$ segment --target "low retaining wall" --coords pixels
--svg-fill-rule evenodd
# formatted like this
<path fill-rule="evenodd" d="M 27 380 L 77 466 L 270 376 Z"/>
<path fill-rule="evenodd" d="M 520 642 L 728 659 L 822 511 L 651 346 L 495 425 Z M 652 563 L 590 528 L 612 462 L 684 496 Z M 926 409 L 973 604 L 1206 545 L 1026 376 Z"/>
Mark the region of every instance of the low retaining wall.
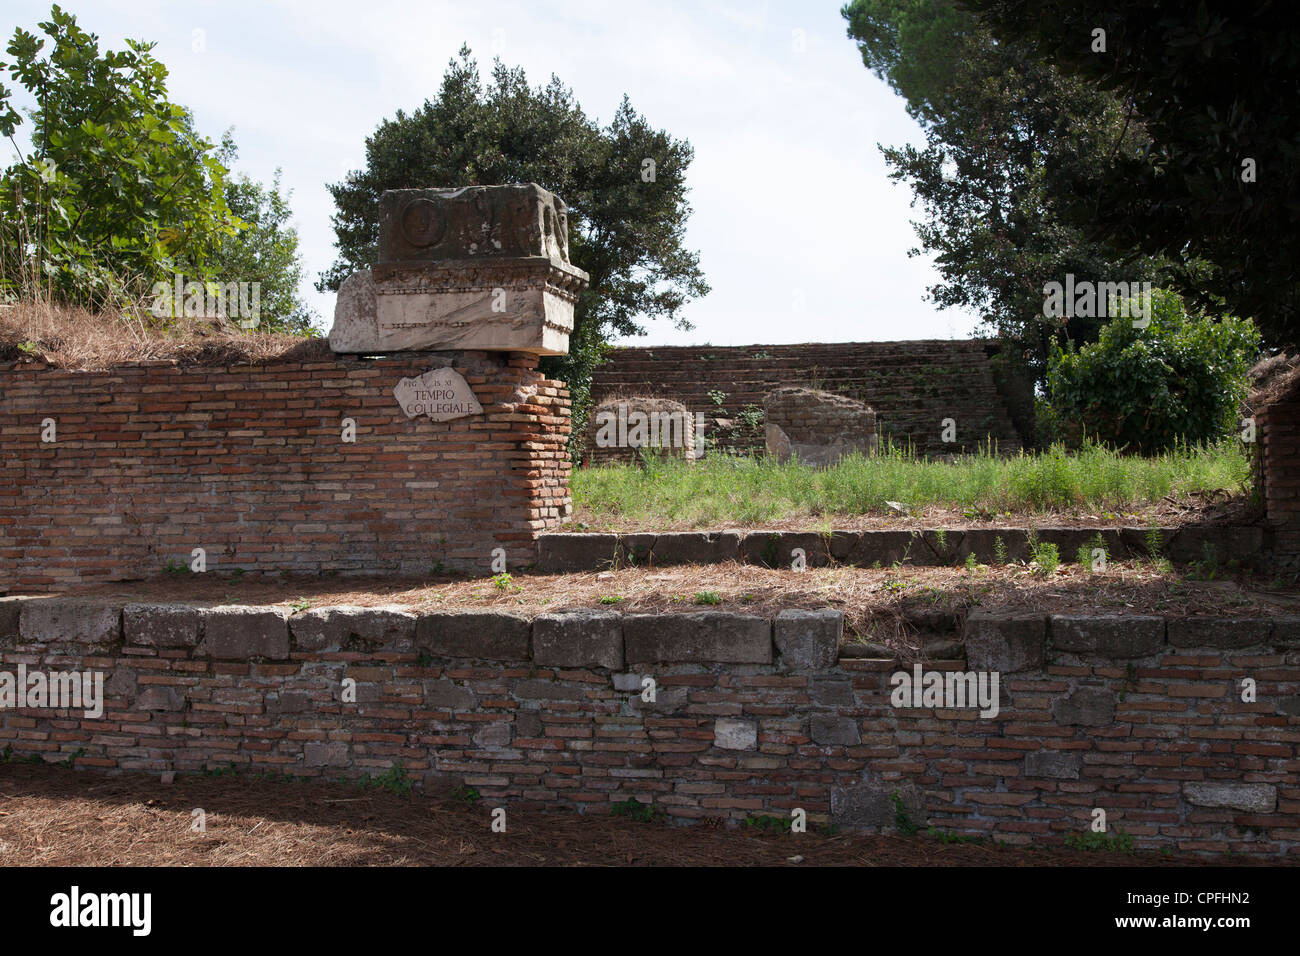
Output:
<path fill-rule="evenodd" d="M 945 566 L 963 562 L 970 553 L 982 564 L 995 562 L 1000 538 L 1007 560 L 1027 560 L 1030 556 L 1027 527 L 959 530 L 882 530 L 817 532 L 741 531 L 654 533 L 543 533 L 536 541 L 535 569 L 542 572 L 577 572 L 629 565 L 707 564 L 734 561 L 777 567 L 790 567 L 795 549 L 802 549 L 808 566 L 824 566 L 833 562 L 858 566 L 889 566 L 896 562 L 924 566 Z M 1265 531 L 1257 526 L 1187 526 L 1160 529 L 1160 554 L 1179 563 L 1198 561 L 1257 563 L 1266 547 Z M 1080 547 L 1091 548 L 1093 539 L 1099 534 L 1111 560 L 1149 556 L 1148 528 L 1111 526 L 1098 528 L 1041 528 L 1034 531 L 1041 543 L 1056 544 L 1062 562 L 1074 562 Z"/>
<path fill-rule="evenodd" d="M 1270 620 L 972 613 L 965 625 L 965 660 L 927 662 L 922 673 L 975 672 L 997 682 L 992 715 L 954 701 L 894 700 L 898 673 L 917 674 L 907 663 L 840 657 L 842 616 L 831 610 L 787 610 L 770 617 L 718 611 L 657 615 L 585 610 L 522 618 L 498 612 L 413 614 L 399 609 L 329 608 L 290 614 L 284 608 L 115 605 L 48 597 L 0 600 L 0 692 L 6 672 L 102 672 L 106 702 L 102 716 L 32 707 L 0 710 L 0 749 L 91 768 L 159 772 L 225 767 L 329 777 L 378 774 L 399 764 L 427 788 L 475 787 L 491 805 L 604 812 L 628 798 L 654 803 L 678 820 L 808 813 L 808 819 L 879 831 L 910 822 L 1017 843 L 1054 842 L 1088 830 L 1099 809 L 1142 846 L 1300 856 L 1300 616 Z"/>

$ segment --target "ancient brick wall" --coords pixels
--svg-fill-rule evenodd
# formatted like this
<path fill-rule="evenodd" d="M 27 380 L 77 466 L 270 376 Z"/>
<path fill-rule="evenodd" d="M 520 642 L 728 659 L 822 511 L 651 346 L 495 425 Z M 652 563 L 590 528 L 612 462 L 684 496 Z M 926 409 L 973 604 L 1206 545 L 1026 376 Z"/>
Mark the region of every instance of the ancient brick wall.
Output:
<path fill-rule="evenodd" d="M 308 572 L 425 573 L 435 566 L 487 573 L 493 549 L 502 547 L 512 565 L 531 559 L 534 533 L 556 525 L 568 514 L 568 391 L 536 370 L 536 358 L 519 353 L 437 352 L 378 359 L 342 358 L 309 346 L 269 364 L 183 367 L 167 362 L 142 362 L 105 371 L 70 371 L 22 363 L 0 367 L 0 591 L 54 587 L 88 581 L 148 577 L 173 564 L 190 565 L 193 548 L 204 548 L 208 569 Z M 462 373 L 483 407 L 483 414 L 437 423 L 423 416 L 408 419 L 392 394 L 398 380 L 449 364 Z M 355 422 L 355 442 L 344 441 L 344 419 Z M 47 420 L 53 421 L 55 442 L 42 442 Z"/>
<path fill-rule="evenodd" d="M 1273 553 L 1279 565 L 1293 570 L 1300 569 L 1300 380 L 1275 401 L 1260 408 L 1256 415 L 1258 460 L 1258 469 L 1267 519 L 1271 532 Z"/>
<path fill-rule="evenodd" d="M 905 445 L 909 440 L 920 454 L 943 455 L 977 447 L 992 437 L 1000 451 L 1013 453 L 1032 444 L 1033 413 L 1032 380 L 997 358 L 997 343 L 981 340 L 928 340 L 920 341 L 714 347 L 710 346 L 617 348 L 596 371 L 591 391 L 595 403 L 617 394 L 659 395 L 682 402 L 692 411 L 706 414 L 706 437 L 710 445 L 761 451 L 765 441 L 761 415 L 765 394 L 779 386 L 803 386 L 827 390 L 868 404 L 876 413 L 879 433 Z M 953 417 L 957 426 L 955 443 L 941 441 L 941 421 Z"/>
<path fill-rule="evenodd" d="M 1300 857 L 1300 617 L 1204 618 L 973 612 L 964 624 L 962 658 L 924 663 L 924 672 L 998 675 L 994 709 L 894 698 L 899 673 L 916 673 L 911 663 L 848 657 L 838 610 L 788 610 L 771 616 L 723 611 L 651 615 L 588 610 L 523 618 L 500 612 L 412 613 L 400 609 L 244 607 L 122 605 L 55 599 L 0 600 L 0 671 L 102 673 L 106 703 L 100 715 L 30 706 L 0 710 L 0 750 L 101 770 L 155 772 L 227 768 L 336 778 L 380 774 L 398 766 L 424 788 L 474 787 L 489 807 L 568 808 L 603 814 L 627 798 L 654 804 L 678 821 L 778 816 L 802 807 L 810 820 L 887 832 L 899 821 L 895 794 L 912 824 L 1018 843 L 1051 844 L 1088 832 L 1100 808 L 1110 834 L 1130 833 L 1139 847 Z M 1254 681 L 1254 693 L 1243 701 L 1242 679 Z"/>

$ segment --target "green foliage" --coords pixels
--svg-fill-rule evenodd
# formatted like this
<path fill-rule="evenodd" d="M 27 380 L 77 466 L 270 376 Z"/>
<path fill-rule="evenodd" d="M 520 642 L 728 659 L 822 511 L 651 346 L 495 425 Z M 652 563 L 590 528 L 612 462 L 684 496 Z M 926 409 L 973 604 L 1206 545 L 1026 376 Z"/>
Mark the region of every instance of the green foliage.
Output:
<path fill-rule="evenodd" d="M 290 194 L 281 192 L 281 170 L 277 168 L 270 186 L 265 186 L 243 175 L 227 180 L 225 193 L 227 205 L 244 225 L 234 236 L 225 236 L 205 262 L 207 271 L 225 281 L 255 282 L 259 284 L 260 311 L 258 329 L 307 336 L 319 334 L 312 324 L 316 316 L 299 294 L 304 271 L 299 250 L 297 229 L 291 226 Z M 233 142 L 227 133 L 218 156 L 225 165 L 232 165 L 237 153 Z"/>
<path fill-rule="evenodd" d="M 851 456 L 828 468 L 815 468 L 793 461 L 781 464 L 770 458 L 715 456 L 691 463 L 668 459 L 652 474 L 634 465 L 610 464 L 575 470 L 570 483 L 578 517 L 593 530 L 624 527 L 632 520 L 648 526 L 714 527 L 734 523 L 760 527 L 773 520 L 841 515 L 891 515 L 886 500 L 904 500 L 913 508 L 979 509 L 986 513 L 1034 514 L 1076 508 L 1113 515 L 1175 495 L 1219 489 L 1238 494 L 1249 486 L 1250 457 L 1242 443 L 1234 439 L 1203 446 L 1180 445 L 1149 458 L 1121 454 L 1089 441 L 1073 453 L 1058 445 L 1044 451 L 1002 457 L 985 450 L 948 461 L 922 459 L 887 443 L 874 457 Z M 760 563 L 780 568 L 779 536 L 771 536 L 759 553 Z M 1006 563 L 1006 545 L 999 550 L 995 539 L 995 561 Z"/>
<path fill-rule="evenodd" d="M 1190 442 L 1214 441 L 1235 431 L 1237 412 L 1248 390 L 1248 372 L 1259 351 L 1259 334 L 1249 321 L 1228 317 L 1217 321 L 1199 312 L 1186 310 L 1179 295 L 1156 289 L 1152 295 L 1150 325 L 1136 329 L 1132 318 L 1116 318 L 1105 325 L 1097 342 L 1080 348 L 1055 349 L 1049 362 L 1048 383 L 1054 430 L 1058 436 L 1075 445 L 1086 435 L 1123 450 L 1148 454 L 1174 448 L 1180 440 Z"/>
<path fill-rule="evenodd" d="M 30 150 L 0 176 L 0 249 L 4 254 L 7 291 L 12 294 L 21 280 L 48 290 L 55 297 L 95 305 L 121 304 L 162 275 L 179 271 L 200 279 L 210 275 L 205 265 L 211 252 L 236 231 L 240 223 L 226 203 L 226 170 L 214 152 L 214 144 L 195 133 L 189 112 L 167 99 L 165 67 L 150 55 L 153 44 L 128 40 L 125 52 L 100 51 L 97 37 L 82 30 L 72 16 L 53 6 L 49 20 L 39 24 L 45 39 L 17 27 L 7 48 L 10 60 L 0 64 L 34 99 Z M 12 138 L 22 119 L 10 104 L 11 91 L 0 84 L 0 135 Z M 30 259 L 18 253 L 29 244 L 36 250 Z"/>
<path fill-rule="evenodd" d="M 498 590 L 505 591 L 522 591 L 521 587 L 514 583 L 512 575 L 508 572 L 502 572 L 494 575 L 492 579 L 494 585 Z"/>
<path fill-rule="evenodd" d="M 1059 566 L 1060 560 L 1058 546 L 1054 543 L 1034 542 L 1032 546 L 1032 556 L 1036 572 L 1044 576 L 1049 576 L 1055 573 Z"/>
<path fill-rule="evenodd" d="M 1092 831 L 1066 834 L 1065 845 L 1071 849 L 1098 852 L 1116 852 L 1132 855 L 1135 847 L 1134 837 L 1121 828 L 1117 827 L 1114 834 Z"/>
<path fill-rule="evenodd" d="M 464 785 L 460 785 L 453 789 L 451 794 L 452 798 L 459 802 L 472 806 L 478 803 L 482 798 L 480 792 L 475 788 Z"/>
<path fill-rule="evenodd" d="M 570 259 L 590 274 L 590 286 L 577 302 L 569 355 L 543 359 L 543 369 L 569 383 L 574 405 L 574 438 L 580 443 L 588 410 L 590 376 L 613 336 L 644 334 L 638 317 L 667 318 L 681 328 L 690 328 L 680 314 L 684 303 L 709 291 L 695 253 L 683 248 L 684 226 L 690 213 L 685 178 L 694 153 L 689 143 L 650 126 L 625 97 L 606 127 L 587 117 L 569 90 L 554 75 L 546 87 L 530 88 L 524 72 L 495 61 L 490 82 L 484 87 L 469 49 L 463 46 L 458 57 L 450 62 L 437 97 L 410 114 L 398 111 L 393 119 L 383 121 L 366 143 L 366 166 L 330 188 L 339 212 L 333 217 L 339 257 L 317 285 L 322 291 L 336 289 L 351 272 L 373 265 L 377 252 L 379 196 L 387 189 L 533 182 L 558 194 L 568 206 Z M 653 182 L 643 182 L 642 171 L 646 158 L 656 163 Z"/>
<path fill-rule="evenodd" d="M 895 827 L 902 836 L 911 836 L 917 834 L 919 827 L 911 818 L 901 796 L 896 790 L 890 798 L 895 810 Z"/>
<path fill-rule="evenodd" d="M 1098 90 L 1123 95 L 1133 122 L 1144 127 L 1151 146 L 1140 153 L 1117 152 L 1093 190 L 1057 195 L 1065 219 L 1138 253 L 1197 257 L 1214 263 L 1214 270 L 1183 287 L 1215 308 L 1254 318 L 1273 345 L 1296 344 L 1300 306 L 1300 203 L 1300 144 L 1295 77 L 1300 73 L 1300 31 L 1296 30 L 1294 3 L 1223 0 L 1177 3 L 1135 3 L 1130 0 L 1038 0 L 1028 15 L 1023 0 L 965 0 L 1004 43 L 1029 45 L 1035 58 L 1051 60 Z M 1106 52 L 1092 52 L 1092 31 L 1099 26 L 1106 30 Z M 1257 162 L 1255 182 L 1243 181 L 1243 160 Z"/>
<path fill-rule="evenodd" d="M 394 765 L 382 774 L 376 776 L 360 778 L 358 785 L 363 789 L 374 788 L 386 790 L 391 793 L 402 796 L 410 796 L 413 791 L 413 781 L 399 760 Z"/>
<path fill-rule="evenodd" d="M 626 817 L 637 822 L 650 823 L 666 818 L 666 811 L 650 803 L 642 803 L 632 798 L 623 801 L 614 803 L 611 806 L 611 815 Z"/>
<path fill-rule="evenodd" d="M 788 833 L 792 831 L 792 818 L 769 815 L 758 815 L 756 816 L 747 816 L 744 822 L 746 828 L 764 832 Z"/>
<path fill-rule="evenodd" d="M 990 330 L 1016 343 L 1004 354 L 1021 356 L 1041 384 L 1054 341 L 1092 342 L 1098 332 L 1099 320 L 1079 317 L 1066 323 L 1042 318 L 1043 283 L 1073 274 L 1081 280 L 1153 281 L 1165 264 L 1157 257 L 1131 256 L 1115 244 L 1098 241 L 1083 224 L 1068 223 L 1058 211 L 1063 199 L 1092 189 L 1116 154 L 1137 154 L 1146 142 L 1144 129 L 1127 115 L 1122 98 L 1059 70 L 1024 43 L 1001 42 L 953 0 L 854 0 L 841 11 L 869 69 L 905 97 L 909 113 L 922 125 L 926 146 L 881 147 L 893 180 L 908 183 L 924 214 L 914 225 L 921 245 L 910 253 L 932 255 L 941 279 L 928 292 L 939 308 L 958 307 L 978 312 Z"/>
<path fill-rule="evenodd" d="M 702 591 L 695 594 L 693 603 L 697 605 L 706 605 L 713 606 L 721 603 L 721 598 L 718 592 L 710 591 Z"/>
<path fill-rule="evenodd" d="M 994 542 L 995 561 L 1001 565 L 1006 565 L 1008 556 L 1008 550 L 1002 537 L 997 535 Z"/>

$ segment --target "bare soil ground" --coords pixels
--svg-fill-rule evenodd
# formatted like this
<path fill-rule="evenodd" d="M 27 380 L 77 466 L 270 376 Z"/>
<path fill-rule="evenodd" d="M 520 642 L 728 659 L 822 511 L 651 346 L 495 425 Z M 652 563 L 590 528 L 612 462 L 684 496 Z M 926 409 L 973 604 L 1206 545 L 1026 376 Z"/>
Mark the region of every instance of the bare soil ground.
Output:
<path fill-rule="evenodd" d="M 818 832 L 795 834 L 701 824 L 688 827 L 603 815 L 507 810 L 507 833 L 492 833 L 489 806 L 326 782 L 201 775 L 180 777 L 165 786 L 153 775 L 108 776 L 54 766 L 0 762 L 0 866 L 617 866 L 640 865 L 797 866 L 1086 866 L 1279 865 L 1284 861 L 1262 861 L 1233 856 L 1209 858 L 1147 852 L 1131 853 L 1073 850 L 1058 846 L 1013 848 L 992 843 L 945 842 L 931 833 L 907 837 Z M 193 810 L 205 811 L 206 833 L 192 832 Z"/>
<path fill-rule="evenodd" d="M 1104 573 L 1092 573 L 1080 564 L 1061 565 L 1049 576 L 1022 564 L 961 568 L 901 566 L 881 569 L 852 567 L 811 568 L 799 573 L 734 563 L 561 574 L 518 575 L 495 579 L 440 576 L 416 581 L 220 573 L 166 575 L 142 581 L 97 585 L 65 593 L 122 602 L 179 602 L 206 605 L 231 603 L 277 605 L 299 610 L 340 605 L 403 607 L 411 611 L 496 609 L 528 616 L 569 608 L 603 607 L 629 613 L 683 612 L 714 608 L 766 615 L 786 608 L 834 607 L 846 613 L 846 636 L 887 644 L 899 621 L 916 617 L 919 610 L 960 613 L 971 608 L 1022 608 L 1058 612 L 1163 613 L 1175 615 L 1271 616 L 1300 613 L 1300 591 L 1275 588 L 1269 579 L 1243 572 L 1202 581 L 1146 561 L 1112 561 Z"/>

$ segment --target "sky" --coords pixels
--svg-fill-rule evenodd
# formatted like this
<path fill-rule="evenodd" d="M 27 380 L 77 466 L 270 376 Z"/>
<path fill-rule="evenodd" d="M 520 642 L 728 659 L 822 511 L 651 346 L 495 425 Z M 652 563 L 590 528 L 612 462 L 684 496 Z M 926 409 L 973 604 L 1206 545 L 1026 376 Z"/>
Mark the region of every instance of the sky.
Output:
<path fill-rule="evenodd" d="M 557 75 L 590 117 L 606 124 L 625 93 L 650 124 L 692 144 L 696 156 L 687 176 L 691 209 L 684 245 L 697 252 L 711 292 L 682 310 L 695 329 L 680 331 L 666 320 L 646 321 L 647 334 L 619 344 L 670 345 L 736 345 L 970 337 L 978 321 L 971 312 L 938 309 L 924 298 L 938 277 L 928 256 L 907 256 L 916 243 L 909 186 L 891 181 L 877 145 L 923 144 L 922 131 L 905 113 L 903 101 L 864 67 L 835 0 L 743 3 L 571 0 L 540 2 L 401 0 L 221 0 L 66 0 L 60 5 L 109 49 L 121 49 L 124 38 L 156 41 L 155 56 L 169 68 L 169 97 L 193 110 L 199 131 L 215 142 L 231 126 L 239 152 L 234 171 L 268 183 L 278 167 L 291 198 L 306 274 L 304 297 L 328 330 L 335 296 L 316 292 L 312 283 L 334 260 L 333 201 L 326 187 L 363 163 L 365 140 L 382 120 L 436 97 L 447 62 L 467 42 L 486 77 L 494 57 L 524 69 L 534 87 Z M 17 25 L 34 33 L 49 13 L 49 2 L 6 0 L 0 22 L 5 44 Z"/>

